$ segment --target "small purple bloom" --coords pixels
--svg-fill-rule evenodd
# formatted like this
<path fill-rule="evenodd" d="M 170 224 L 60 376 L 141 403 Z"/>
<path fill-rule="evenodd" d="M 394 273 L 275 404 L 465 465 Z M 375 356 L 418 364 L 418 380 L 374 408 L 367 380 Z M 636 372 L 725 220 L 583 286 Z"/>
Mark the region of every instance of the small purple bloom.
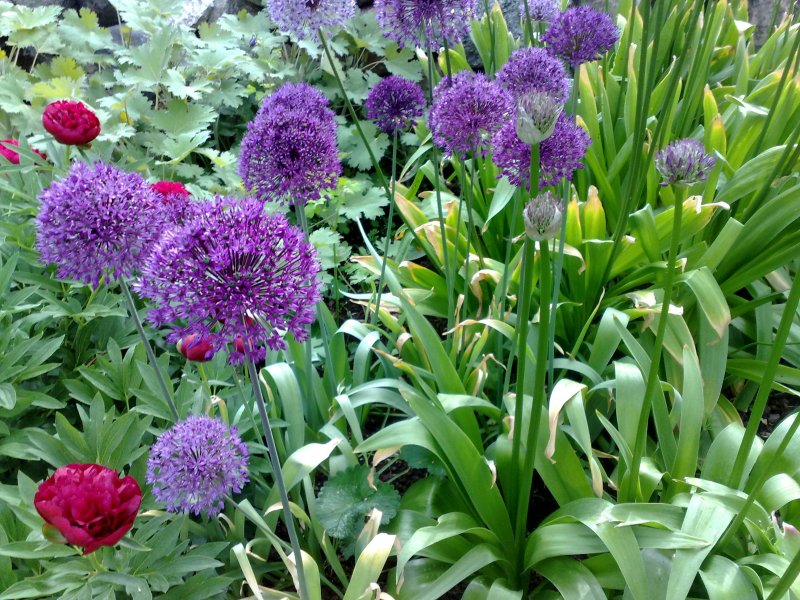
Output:
<path fill-rule="evenodd" d="M 562 62 L 552 56 L 542 47 L 520 48 L 511 54 L 509 60 L 497 74 L 497 82 L 509 91 L 516 100 L 524 93 L 532 91 L 545 92 L 551 95 L 562 103 L 566 102 L 569 94 L 569 82 Z"/>
<path fill-rule="evenodd" d="M 390 38 L 396 41 L 400 46 L 409 45 L 425 48 L 437 49 L 446 43 L 452 46 L 458 44 L 469 32 L 469 22 L 478 16 L 479 5 L 478 0 L 375 0 L 374 7 L 378 23 Z"/>
<path fill-rule="evenodd" d="M 586 132 L 563 114 L 558 119 L 553 134 L 540 143 L 540 186 L 554 186 L 564 179 L 571 180 L 574 170 L 582 167 L 582 161 L 591 139 Z M 493 158 L 503 175 L 507 175 L 512 185 L 529 187 L 530 159 L 530 147 L 517 137 L 515 123 L 510 120 L 493 138 Z"/>
<path fill-rule="evenodd" d="M 42 262 L 57 264 L 59 277 L 75 279 L 96 286 L 103 275 L 109 278 L 128 277 L 139 267 L 162 232 L 166 218 L 160 209 L 161 204 L 152 188 L 139 174 L 126 172 L 101 162 L 92 166 L 82 163 L 73 164 L 67 176 L 53 183 L 40 194 L 41 208 L 36 220 L 37 236 L 36 246 Z"/>
<path fill-rule="evenodd" d="M 503 123 L 508 121 L 513 111 L 513 102 L 509 93 L 494 82 L 487 79 L 485 75 L 465 71 L 457 74 L 451 80 L 443 79 L 434 89 L 432 106 L 430 112 L 429 125 L 435 143 L 449 153 L 463 157 L 489 142 L 493 134 L 499 130 Z"/>
<path fill-rule="evenodd" d="M 318 40 L 318 29 L 327 32 L 337 28 L 345 27 L 346 22 L 355 14 L 355 4 L 353 0 L 267 0 L 267 8 L 271 19 L 280 29 L 288 32 L 297 39 L 302 40 L 309 39 Z"/>
<path fill-rule="evenodd" d="M 307 84 L 288 84 L 264 99 L 262 106 L 254 119 L 249 124 L 241 145 L 239 171 L 246 188 L 263 201 L 288 202 L 301 205 L 318 198 L 328 189 L 335 187 L 342 169 L 337 150 L 335 114 L 327 107 L 327 99 Z"/>
<path fill-rule="evenodd" d="M 550 51 L 564 60 L 575 69 L 582 63 L 595 61 L 612 49 L 619 38 L 619 32 L 609 15 L 588 6 L 581 6 L 571 8 L 555 17 L 544 35 L 543 39 L 549 46 Z"/>
<path fill-rule="evenodd" d="M 212 517 L 222 511 L 225 497 L 231 494 L 240 492 L 249 479 L 248 470 L 249 456 L 247 446 L 241 440 L 235 427 L 228 428 L 221 420 L 205 416 L 191 416 L 172 427 L 160 435 L 153 446 L 148 460 L 146 482 L 153 485 L 153 495 L 159 501 L 164 503 L 169 512 L 191 512 Z"/>
<path fill-rule="evenodd" d="M 560 3 L 555 0 L 527 0 L 528 12 L 532 21 L 539 22 L 550 23 L 560 11 Z M 520 0 L 519 10 L 522 20 L 526 20 L 525 1 Z"/>
<path fill-rule="evenodd" d="M 696 139 L 686 138 L 672 143 L 657 153 L 655 161 L 656 167 L 665 180 L 662 185 L 676 184 L 681 185 L 689 185 L 706 180 L 715 163 L 715 158 L 706 153 L 703 143 Z"/>
<path fill-rule="evenodd" d="M 388 76 L 375 85 L 370 92 L 366 100 L 365 105 L 368 117 L 383 131 L 390 134 L 414 124 L 418 118 L 424 114 L 425 104 L 424 93 L 418 84 L 398 76 Z"/>
<path fill-rule="evenodd" d="M 241 362 L 242 354 L 246 349 L 256 358 L 263 356 L 264 345 L 274 349 L 286 348 L 282 337 L 289 332 L 299 341 L 305 340 L 315 315 L 314 306 L 320 295 L 318 278 L 319 264 L 313 247 L 305 241 L 303 231 L 289 224 L 283 215 L 265 213 L 263 203 L 255 199 L 219 198 L 200 204 L 194 215 L 181 226 L 165 232 L 144 267 L 138 288 L 142 295 L 154 302 L 148 319 L 158 326 L 173 322 L 172 341 L 194 334 L 208 341 L 216 351 L 226 344 L 232 345 L 231 363 Z"/>

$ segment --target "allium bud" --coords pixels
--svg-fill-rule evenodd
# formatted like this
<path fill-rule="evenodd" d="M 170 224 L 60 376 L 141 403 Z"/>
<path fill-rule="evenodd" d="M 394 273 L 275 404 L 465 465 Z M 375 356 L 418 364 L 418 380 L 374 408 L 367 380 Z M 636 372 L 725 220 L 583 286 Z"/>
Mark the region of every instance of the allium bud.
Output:
<path fill-rule="evenodd" d="M 695 139 L 687 138 L 670 144 L 656 155 L 655 164 L 664 179 L 663 186 L 671 184 L 681 185 L 689 185 L 706 180 L 715 163 L 715 158 L 706 153 L 703 143 Z"/>
<path fill-rule="evenodd" d="M 562 217 L 561 205 L 551 192 L 547 191 L 531 199 L 525 207 L 523 211 L 524 222 L 527 235 L 533 240 L 538 241 L 553 239 L 559 231 Z"/>
<path fill-rule="evenodd" d="M 549 93 L 537 91 L 529 91 L 520 96 L 517 102 L 517 117 L 516 128 L 517 136 L 524 142 L 528 144 L 537 144 L 551 136 L 563 108 L 563 103 Z"/>

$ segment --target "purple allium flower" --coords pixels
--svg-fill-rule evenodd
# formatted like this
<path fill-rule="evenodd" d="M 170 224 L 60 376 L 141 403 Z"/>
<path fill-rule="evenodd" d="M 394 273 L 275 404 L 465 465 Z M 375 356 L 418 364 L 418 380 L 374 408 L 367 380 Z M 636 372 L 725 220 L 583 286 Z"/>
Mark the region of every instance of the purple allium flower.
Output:
<path fill-rule="evenodd" d="M 304 83 L 284 86 L 270 96 L 266 97 L 257 115 L 249 124 L 241 145 L 239 172 L 247 189 L 261 199 L 302 205 L 321 196 L 324 190 L 335 187 L 342 169 L 337 150 L 335 114 L 326 106 L 327 100 Z"/>
<path fill-rule="evenodd" d="M 613 48 L 619 37 L 619 32 L 609 15 L 588 6 L 581 6 L 571 8 L 555 17 L 544 35 L 543 39 L 549 46 L 550 51 L 564 60 L 574 68 L 585 62 L 590 62 L 598 59 Z"/>
<path fill-rule="evenodd" d="M 559 117 L 552 135 L 540 143 L 540 186 L 554 186 L 563 179 L 571 180 L 574 169 L 582 168 L 582 161 L 591 139 L 586 131 L 563 114 Z M 511 121 L 503 126 L 493 139 L 493 157 L 496 164 L 514 185 L 529 188 L 530 158 L 530 147 L 517 137 L 515 123 Z"/>
<path fill-rule="evenodd" d="M 523 219 L 526 232 L 530 239 L 537 241 L 553 239 L 559 231 L 562 219 L 562 208 L 560 203 L 549 190 L 533 198 L 528 202 L 523 210 Z"/>
<path fill-rule="evenodd" d="M 560 3 L 556 0 L 527 0 L 528 12 L 532 21 L 539 22 L 550 23 L 560 11 Z M 525 4 L 524 0 L 520 0 L 519 10 L 522 20 L 526 20 Z"/>
<path fill-rule="evenodd" d="M 264 345 L 274 349 L 284 348 L 283 335 L 288 331 L 299 341 L 304 340 L 315 314 L 314 306 L 320 295 L 317 277 L 319 266 L 313 247 L 305 241 L 303 231 L 289 224 L 283 215 L 265 213 L 263 203 L 255 199 L 219 198 L 203 204 L 184 225 L 165 232 L 144 267 L 138 290 L 155 304 L 148 318 L 156 325 L 179 322 L 170 337 L 171 341 L 195 334 L 209 342 L 215 351 L 227 343 L 232 345 L 231 362 L 241 361 L 245 348 L 256 358 L 263 356 Z"/>
<path fill-rule="evenodd" d="M 451 80 L 443 79 L 434 89 L 432 106 L 430 111 L 429 124 L 435 143 L 449 153 L 463 157 L 476 150 L 494 134 L 509 118 L 513 111 L 513 102 L 509 93 L 495 83 L 487 79 L 485 75 L 465 71 L 457 74 Z"/>
<path fill-rule="evenodd" d="M 267 8 L 271 19 L 280 29 L 288 32 L 296 38 L 301 40 L 308 39 L 317 40 L 319 28 L 326 32 L 340 27 L 344 27 L 346 23 L 355 14 L 355 4 L 353 0 L 267 0 Z"/>
<path fill-rule="evenodd" d="M 37 233 L 36 246 L 44 263 L 56 263 L 59 277 L 75 279 L 96 286 L 102 276 L 115 277 L 128 277 L 143 261 L 160 235 L 165 223 L 165 217 L 160 210 L 160 202 L 148 183 L 138 174 L 125 172 L 112 166 L 99 162 L 92 166 L 82 163 L 73 164 L 67 177 L 53 183 L 40 194 L 41 207 L 36 221 Z"/>
<path fill-rule="evenodd" d="M 655 162 L 656 167 L 665 180 L 662 185 L 676 184 L 681 185 L 689 185 L 706 180 L 715 163 L 715 158 L 706 153 L 703 143 L 696 139 L 686 138 L 671 143 L 656 154 Z"/>
<path fill-rule="evenodd" d="M 388 76 L 376 84 L 370 92 L 366 100 L 365 105 L 368 117 L 383 131 L 390 134 L 414 124 L 417 118 L 423 115 L 425 107 L 425 99 L 423 91 L 418 84 L 398 76 Z"/>
<path fill-rule="evenodd" d="M 535 47 L 531 48 L 521 48 L 513 52 L 508 61 L 497 74 L 497 82 L 510 91 L 515 99 L 527 92 L 533 91 L 546 92 L 563 103 L 567 100 L 569 93 L 569 82 L 562 62 L 552 56 L 544 48 Z"/>
<path fill-rule="evenodd" d="M 478 17 L 478 0 L 375 0 L 374 7 L 378 23 L 390 38 L 396 41 L 401 47 L 407 44 L 419 47 L 437 49 L 446 42 L 452 46 L 458 44 L 469 32 L 469 21 Z"/>
<path fill-rule="evenodd" d="M 236 428 L 227 426 L 221 420 L 205 416 L 190 416 L 161 434 L 152 447 L 148 461 L 146 482 L 153 485 L 153 494 L 157 500 L 164 503 L 169 512 L 191 512 L 198 516 L 201 512 L 210 517 L 222 511 L 225 496 L 240 492 L 248 480 L 248 449 L 239 436 Z"/>

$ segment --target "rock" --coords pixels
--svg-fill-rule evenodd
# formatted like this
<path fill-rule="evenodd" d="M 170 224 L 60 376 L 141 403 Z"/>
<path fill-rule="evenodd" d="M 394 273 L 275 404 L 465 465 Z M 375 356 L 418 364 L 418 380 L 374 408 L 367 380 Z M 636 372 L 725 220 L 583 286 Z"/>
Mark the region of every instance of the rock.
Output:
<path fill-rule="evenodd" d="M 213 22 L 220 18 L 223 14 L 238 14 L 242 9 L 252 14 L 259 12 L 262 8 L 261 4 L 254 0 L 185 0 L 183 13 L 179 21 L 180 23 L 190 27 L 195 27 L 201 22 Z"/>

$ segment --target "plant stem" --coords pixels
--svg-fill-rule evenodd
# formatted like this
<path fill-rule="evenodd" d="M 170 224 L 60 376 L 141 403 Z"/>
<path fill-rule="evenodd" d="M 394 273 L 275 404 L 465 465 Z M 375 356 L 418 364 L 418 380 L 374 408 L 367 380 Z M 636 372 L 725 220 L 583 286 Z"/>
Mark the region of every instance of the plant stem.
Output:
<path fill-rule="evenodd" d="M 389 211 L 384 249 L 380 275 L 378 283 L 377 294 L 375 309 L 372 314 L 371 321 L 373 325 L 376 323 L 380 309 L 383 283 L 385 273 L 391 235 L 394 206 L 394 198 L 396 186 L 396 173 L 398 134 L 396 128 L 393 134 L 392 155 L 391 192 L 389 204 Z"/>
<path fill-rule="evenodd" d="M 675 196 L 673 222 L 670 247 L 668 254 L 661 309 L 645 390 L 644 399 L 639 418 L 632 458 L 626 474 L 620 479 L 619 494 L 619 502 L 631 502 L 635 500 L 638 494 L 639 486 L 639 471 L 647 436 L 648 423 L 652 401 L 652 396 L 656 393 L 662 393 L 659 389 L 660 384 L 659 373 L 664 338 L 667 326 L 670 304 L 672 297 L 672 289 L 680 236 L 683 202 L 687 192 L 686 187 L 681 185 L 674 186 Z"/>
<path fill-rule="evenodd" d="M 523 29 L 523 35 L 524 41 L 527 46 L 533 46 L 533 32 L 532 21 L 529 7 L 528 0 L 523 0 L 524 12 L 525 21 Z"/>
<path fill-rule="evenodd" d="M 302 553 L 295 528 L 288 495 L 283 476 L 275 442 L 256 370 L 249 353 L 250 349 L 245 346 L 245 360 L 255 396 L 258 409 L 264 431 L 264 436 L 273 470 L 274 479 L 278 489 L 284 514 L 284 518 L 295 560 L 298 577 L 300 600 L 309 600 L 309 596 L 303 567 Z"/>
<path fill-rule="evenodd" d="M 789 565 L 775 587 L 766 599 L 767 600 L 778 600 L 784 596 L 800 575 L 800 552 L 797 552 Z"/>
<path fill-rule="evenodd" d="M 143 326 L 136 309 L 132 295 L 126 281 L 122 277 L 119 281 L 129 312 L 144 346 L 150 363 L 156 375 L 162 393 L 165 399 L 174 421 L 179 421 L 179 413 L 161 371 L 150 343 L 146 336 Z"/>

